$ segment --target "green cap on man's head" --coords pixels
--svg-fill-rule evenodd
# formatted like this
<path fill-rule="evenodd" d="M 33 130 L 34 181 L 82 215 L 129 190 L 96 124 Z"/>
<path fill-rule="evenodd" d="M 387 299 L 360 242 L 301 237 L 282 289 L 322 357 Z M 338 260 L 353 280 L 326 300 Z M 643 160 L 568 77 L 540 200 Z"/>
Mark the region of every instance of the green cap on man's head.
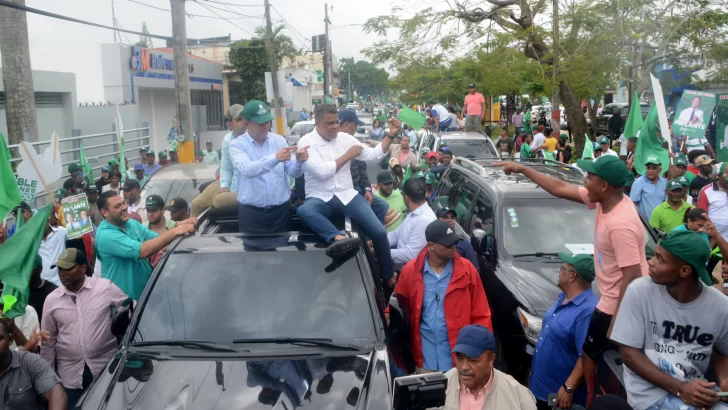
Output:
<path fill-rule="evenodd" d="M 607 137 L 603 137 L 599 140 L 599 144 L 609 144 L 609 138 Z"/>
<path fill-rule="evenodd" d="M 426 180 L 426 176 L 425 176 L 424 172 L 420 171 L 415 174 L 415 177 L 424 180 Z"/>
<path fill-rule="evenodd" d="M 661 167 L 661 163 L 659 157 L 656 155 L 648 155 L 644 163 L 644 165 L 652 164 L 655 165 L 660 165 Z"/>
<path fill-rule="evenodd" d="M 160 151 L 158 155 L 158 156 L 160 159 L 163 158 L 167 158 L 167 156 L 166 152 L 162 151 Z"/>
<path fill-rule="evenodd" d="M 587 254 L 583 254 L 569 255 L 565 253 L 559 253 L 558 255 L 560 259 L 572 266 L 576 269 L 578 275 L 587 282 L 592 282 L 595 278 L 595 268 L 593 255 Z"/>
<path fill-rule="evenodd" d="M 435 183 L 437 179 L 435 174 L 431 172 L 427 172 L 425 175 L 425 183 L 429 185 Z"/>
<path fill-rule="evenodd" d="M 434 100 L 433 98 L 429 98 L 426 100 L 426 104 L 434 104 Z"/>
<path fill-rule="evenodd" d="M 680 177 L 676 179 L 676 181 L 685 187 L 689 187 L 691 183 L 685 176 L 680 176 Z"/>
<path fill-rule="evenodd" d="M 264 102 L 257 100 L 250 100 L 245 104 L 244 109 L 242 114 L 244 119 L 252 121 L 257 124 L 261 125 L 273 120 L 274 119 L 269 110 L 268 106 Z"/>
<path fill-rule="evenodd" d="M 194 155 L 197 156 L 204 156 L 203 151 L 198 149 L 197 148 L 194 152 Z"/>
<path fill-rule="evenodd" d="M 706 268 L 707 263 L 710 257 L 711 250 L 699 233 L 693 231 L 685 230 L 683 231 L 674 231 L 670 233 L 662 240 L 659 243 L 668 253 L 694 268 L 698 274 L 699 278 L 708 286 L 712 286 L 713 284 L 711 277 Z"/>
<path fill-rule="evenodd" d="M 119 161 L 114 158 L 110 158 L 112 159 L 109 159 L 108 164 L 110 166 L 114 166 L 119 165 Z"/>
<path fill-rule="evenodd" d="M 596 151 L 601 151 L 601 144 L 598 142 L 593 142 L 592 145 L 593 150 Z"/>
<path fill-rule="evenodd" d="M 76 163 L 70 163 L 68 167 L 68 172 L 72 174 L 78 171 L 82 170 L 82 168 L 80 164 Z"/>
<path fill-rule="evenodd" d="M 688 158 L 683 155 L 677 155 L 676 157 L 675 155 L 674 162 L 675 166 L 682 165 L 687 167 L 688 165 Z"/>
<path fill-rule="evenodd" d="M 624 162 L 616 156 L 608 155 L 604 155 L 594 160 L 577 160 L 578 167 L 587 172 L 597 175 L 609 184 L 616 188 L 622 188 L 634 178 L 631 173 L 627 168 Z"/>
<path fill-rule="evenodd" d="M 669 191 L 672 191 L 680 189 L 680 190 L 684 189 L 684 185 L 677 180 L 669 180 L 666 185 L 666 189 Z"/>

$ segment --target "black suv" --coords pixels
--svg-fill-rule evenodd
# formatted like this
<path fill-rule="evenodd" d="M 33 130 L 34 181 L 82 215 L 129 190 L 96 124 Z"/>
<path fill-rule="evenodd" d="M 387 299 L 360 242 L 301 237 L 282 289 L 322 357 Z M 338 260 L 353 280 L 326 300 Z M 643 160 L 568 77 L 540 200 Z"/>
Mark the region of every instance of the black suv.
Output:
<path fill-rule="evenodd" d="M 371 272 L 369 259 L 362 247 L 335 264 L 325 253 L 326 244 L 294 218 L 297 230 L 268 236 L 243 235 L 238 232 L 237 209 L 230 212 L 209 210 L 201 215 L 197 234 L 176 240 L 156 267 L 133 313 L 123 310 L 116 312 L 112 328 L 120 341 L 119 352 L 101 373 L 76 406 L 83 409 L 136 409 L 193 408 L 197 409 L 322 408 L 392 409 L 394 377 L 397 373 L 395 362 L 402 363 L 406 359 L 393 357 L 388 348 L 380 285 Z M 351 236 L 358 235 L 344 219 L 336 224 Z"/>
<path fill-rule="evenodd" d="M 498 343 L 496 366 L 527 385 L 534 347 L 539 338 L 544 314 L 553 305 L 561 291 L 557 285 L 559 268 L 563 262 L 556 256 L 558 252 L 581 253 L 593 253 L 593 241 L 595 218 L 594 211 L 581 204 L 554 197 L 520 174 L 505 175 L 500 167 L 494 166 L 498 159 L 470 160 L 457 157 L 443 176 L 431 205 L 436 210 L 446 207 L 457 212 L 457 230 L 469 238 L 478 255 L 480 273 L 491 310 L 493 325 Z M 549 160 L 536 160 L 522 163 L 544 173 L 576 185 L 583 184 L 583 173 L 575 167 Z M 647 247 L 648 256 L 654 254 L 656 235 L 643 219 L 648 240 Z M 598 295 L 595 281 L 594 292 Z"/>

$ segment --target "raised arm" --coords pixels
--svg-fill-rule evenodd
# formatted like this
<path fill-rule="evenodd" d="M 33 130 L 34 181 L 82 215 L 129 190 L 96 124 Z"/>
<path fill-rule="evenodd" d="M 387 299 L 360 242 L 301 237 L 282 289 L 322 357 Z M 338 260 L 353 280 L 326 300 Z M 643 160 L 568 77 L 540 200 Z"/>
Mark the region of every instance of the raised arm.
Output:
<path fill-rule="evenodd" d="M 290 161 L 292 153 L 295 153 L 297 146 L 285 146 L 273 154 L 268 155 L 258 160 L 252 160 L 244 150 L 245 139 L 239 139 L 234 141 L 230 145 L 230 156 L 235 170 L 239 172 L 242 176 L 249 177 L 256 177 L 267 173 L 274 169 L 280 162 Z"/>
<path fill-rule="evenodd" d="M 524 166 L 518 163 L 510 162 L 499 162 L 495 164 L 501 166 L 504 172 L 508 175 L 512 173 L 519 173 L 530 179 L 546 191 L 554 196 L 581 203 L 585 203 L 579 192 L 579 188 L 566 182 L 551 176 L 546 175 L 537 171 L 532 168 Z"/>

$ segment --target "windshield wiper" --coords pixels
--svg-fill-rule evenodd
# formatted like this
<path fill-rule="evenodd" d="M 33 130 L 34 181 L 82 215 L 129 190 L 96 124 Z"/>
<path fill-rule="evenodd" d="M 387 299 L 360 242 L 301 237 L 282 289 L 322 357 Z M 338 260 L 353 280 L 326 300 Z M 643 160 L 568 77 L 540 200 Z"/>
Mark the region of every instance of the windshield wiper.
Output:
<path fill-rule="evenodd" d="M 239 351 L 227 345 L 218 344 L 213 342 L 199 341 L 144 341 L 142 342 L 131 343 L 131 347 L 158 346 L 178 346 L 188 348 L 193 348 L 212 351 L 225 352 L 237 352 Z"/>
<path fill-rule="evenodd" d="M 326 347 L 341 350 L 357 351 L 362 349 L 362 347 L 358 345 L 337 343 L 332 341 L 332 339 L 322 338 L 305 338 L 283 337 L 278 337 L 276 338 L 260 338 L 238 339 L 233 340 L 233 343 L 266 343 L 285 344 Z"/>
<path fill-rule="evenodd" d="M 557 253 L 556 253 L 534 252 L 536 253 L 531 253 L 519 254 L 511 255 L 514 257 L 525 257 L 532 256 L 539 257 L 554 256 L 558 256 L 558 253 Z"/>

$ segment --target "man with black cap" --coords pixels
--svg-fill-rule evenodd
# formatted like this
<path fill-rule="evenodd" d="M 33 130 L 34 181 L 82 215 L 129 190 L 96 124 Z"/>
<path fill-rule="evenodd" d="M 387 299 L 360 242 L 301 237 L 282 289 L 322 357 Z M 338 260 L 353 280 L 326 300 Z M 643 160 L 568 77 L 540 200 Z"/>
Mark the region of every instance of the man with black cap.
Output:
<path fill-rule="evenodd" d="M 12 225 L 7 232 L 7 237 L 8 239 L 13 236 L 16 231 L 18 226 L 17 221 L 22 216 L 24 224 L 28 222 L 32 215 L 32 211 L 31 207 L 27 203 L 23 201 L 16 207 L 11 211 L 15 220 L 16 220 L 16 224 Z"/>
<path fill-rule="evenodd" d="M 177 222 L 181 222 L 189 218 L 189 208 L 188 204 L 186 200 L 182 198 L 176 198 L 171 200 L 169 204 L 166 208 L 170 213 L 171 221 Z"/>
<path fill-rule="evenodd" d="M 466 239 L 461 237 L 456 244 L 456 248 L 460 256 L 470 261 L 479 273 L 479 265 L 476 253 L 471 243 Z M 436 213 L 438 220 L 447 222 L 453 228 L 457 219 L 457 212 L 453 209 L 445 207 L 438 210 Z"/>
<path fill-rule="evenodd" d="M 460 328 L 452 353 L 455 357 L 456 366 L 445 374 L 448 380 L 445 405 L 441 410 L 459 410 L 463 409 L 484 410 L 502 410 L 507 409 L 536 410 L 536 404 L 533 394 L 511 376 L 494 368 L 496 341 L 491 330 L 481 325 L 473 324 Z"/>
<path fill-rule="evenodd" d="M 573 403 L 586 406 L 586 390 L 583 386 L 584 376 L 580 360 L 583 344 L 587 334 L 591 317 L 599 299 L 592 292 L 591 285 L 595 275 L 593 255 L 587 254 L 572 255 L 559 252 L 559 258 L 565 263 L 560 267 L 557 285 L 562 291 L 554 304 L 544 315 L 542 329 L 535 349 L 529 386 L 537 400 L 537 407 L 541 410 L 553 409 L 548 404 L 548 395 L 558 392 L 555 408 L 569 409 Z"/>
<path fill-rule="evenodd" d="M 507 162 L 500 164 L 506 174 L 519 173 L 527 177 L 554 196 L 585 204 L 589 209 L 596 209 L 595 236 L 594 244 L 595 252 L 595 274 L 601 298 L 592 316 L 581 360 L 587 384 L 587 405 L 590 404 L 594 389 L 596 364 L 610 344 L 608 337 L 622 297 L 629 283 L 638 278 L 649 274 L 645 251 L 645 232 L 637 210 L 632 202 L 623 192 L 624 186 L 632 179 L 632 175 L 621 160 L 616 156 L 606 155 L 593 160 L 577 160 L 578 167 L 587 173 L 583 187 L 578 187 L 518 163 Z"/>
<path fill-rule="evenodd" d="M 394 184 L 395 180 L 393 174 L 388 170 L 383 170 L 378 173 L 377 178 L 378 188 L 375 195 L 385 200 L 389 205 L 389 209 L 395 211 L 396 215 L 396 219 L 392 219 L 389 224 L 385 224 L 386 232 L 391 232 L 401 225 L 404 220 L 407 209 L 401 193 L 398 189 L 394 189 Z"/>
<path fill-rule="evenodd" d="M 208 140 L 206 143 L 206 150 L 202 152 L 204 158 L 202 162 L 207 163 L 219 163 L 220 159 L 217 152 L 213 150 L 213 142 Z"/>
<path fill-rule="evenodd" d="M 637 205 L 639 210 L 646 219 L 650 220 L 653 210 L 666 200 L 666 189 L 667 179 L 661 176 L 662 172 L 662 168 L 659 157 L 655 155 L 649 155 L 645 161 L 645 173 L 642 177 L 635 179 L 631 187 L 630 194 L 630 199 Z"/>
<path fill-rule="evenodd" d="M 144 223 L 144 226 L 156 233 L 161 234 L 176 226 L 176 222 L 170 219 L 168 221 L 165 216 L 165 203 L 161 196 L 155 194 L 148 196 L 145 203 L 147 216 L 147 222 Z"/>
<path fill-rule="evenodd" d="M 111 169 L 108 165 L 104 165 L 101 169 L 101 177 L 97 180 L 96 180 L 95 184 L 99 191 L 100 192 L 102 191 L 103 187 L 111 183 L 110 178 Z"/>
<path fill-rule="evenodd" d="M 155 155 L 154 151 L 150 149 L 146 154 L 146 162 L 143 166 L 144 176 L 148 177 L 156 171 L 162 167 L 155 163 Z M 162 157 L 160 152 L 160 162 Z"/>
<path fill-rule="evenodd" d="M 624 366 L 624 383 L 630 405 L 636 409 L 689 409 L 709 407 L 716 409 L 727 409 L 715 391 L 728 391 L 728 299 L 713 287 L 704 285 L 699 278 L 709 275 L 705 268 L 709 258 L 710 250 L 697 232 L 677 231 L 669 234 L 655 247 L 655 255 L 649 262 L 650 277 L 636 280 L 627 288 L 610 338 L 620 345 L 620 353 Z M 705 375 L 712 360 L 717 383 L 705 381 Z"/>
<path fill-rule="evenodd" d="M 49 294 L 44 303 L 41 329 L 49 333 L 50 339 L 42 344 L 41 354 L 58 373 L 68 396 L 68 404 L 72 407 L 91 383 L 104 369 L 117 350 L 116 339 L 111 332 L 112 311 L 129 297 L 108 279 L 87 276 L 88 262 L 85 254 L 81 251 L 70 247 L 60 255 L 53 267 L 58 268 L 61 286 Z"/>
<path fill-rule="evenodd" d="M 76 163 L 73 163 L 68 166 L 68 171 L 70 174 L 70 178 L 65 181 L 63 185 L 63 188 L 75 194 L 80 194 L 84 193 L 88 185 L 84 178 L 83 170 L 80 164 Z"/>
<path fill-rule="evenodd" d="M 144 208 L 144 203 L 141 198 L 140 193 L 140 185 L 138 181 L 133 179 L 129 179 L 124 183 L 123 190 L 123 195 L 126 202 L 128 206 L 128 211 L 136 213 L 143 217 L 145 211 Z"/>
<path fill-rule="evenodd" d="M 463 327 L 472 324 L 478 324 L 492 329 L 490 310 L 480 277 L 472 264 L 457 254 L 455 245 L 460 238 L 448 223 L 443 221 L 433 221 L 426 228 L 426 247 L 420 251 L 416 258 L 406 264 L 395 288 L 409 315 L 411 345 L 413 358 L 418 372 L 439 371 L 447 371 L 453 368 L 455 362 L 452 354 L 457 331 Z"/>
<path fill-rule="evenodd" d="M 485 119 L 485 99 L 483 95 L 476 91 L 476 85 L 472 82 L 469 86 L 468 93 L 464 100 L 463 111 L 463 115 L 466 116 L 466 122 L 465 131 L 475 131 L 482 132 L 482 123 Z"/>

